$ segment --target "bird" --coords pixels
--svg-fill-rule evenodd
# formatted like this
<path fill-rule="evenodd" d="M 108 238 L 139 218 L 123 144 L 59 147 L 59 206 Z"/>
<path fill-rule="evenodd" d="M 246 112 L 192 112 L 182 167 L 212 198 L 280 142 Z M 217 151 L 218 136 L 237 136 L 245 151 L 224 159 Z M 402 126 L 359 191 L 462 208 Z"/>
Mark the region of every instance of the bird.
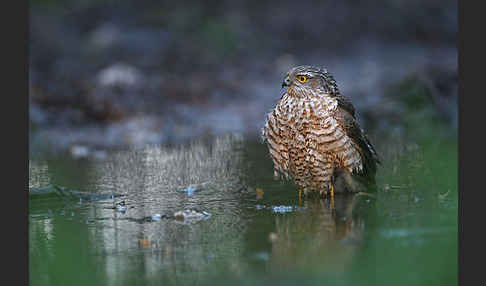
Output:
<path fill-rule="evenodd" d="M 267 116 L 261 132 L 261 137 L 266 144 L 274 167 L 274 178 L 292 180 L 298 187 L 299 195 L 319 194 L 321 197 L 332 196 L 336 193 L 368 193 L 376 187 L 376 177 L 377 166 L 380 162 L 377 152 L 357 121 L 355 109 L 349 98 L 341 95 L 334 77 L 323 67 L 307 65 L 292 67 L 285 75 L 281 87 L 286 89 L 274 108 Z"/>

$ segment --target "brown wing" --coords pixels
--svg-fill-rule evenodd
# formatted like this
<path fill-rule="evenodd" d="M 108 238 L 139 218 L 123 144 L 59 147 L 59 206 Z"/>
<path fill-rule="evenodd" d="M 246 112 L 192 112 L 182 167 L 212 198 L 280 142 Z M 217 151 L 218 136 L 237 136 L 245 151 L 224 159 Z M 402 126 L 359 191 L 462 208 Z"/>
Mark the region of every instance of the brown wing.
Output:
<path fill-rule="evenodd" d="M 338 102 L 338 107 L 339 107 L 344 110 L 346 110 L 354 119 L 355 117 L 355 109 L 351 102 L 347 97 L 341 96 L 337 96 L 336 98 Z"/>
<path fill-rule="evenodd" d="M 345 132 L 356 145 L 360 153 L 363 165 L 363 171 L 356 174 L 361 176 L 369 183 L 374 183 L 377 165 L 379 162 L 377 154 L 374 148 L 365 134 L 356 121 L 354 113 L 355 113 L 354 108 L 349 100 L 341 97 L 338 101 L 338 108 L 335 115 L 336 119 Z"/>

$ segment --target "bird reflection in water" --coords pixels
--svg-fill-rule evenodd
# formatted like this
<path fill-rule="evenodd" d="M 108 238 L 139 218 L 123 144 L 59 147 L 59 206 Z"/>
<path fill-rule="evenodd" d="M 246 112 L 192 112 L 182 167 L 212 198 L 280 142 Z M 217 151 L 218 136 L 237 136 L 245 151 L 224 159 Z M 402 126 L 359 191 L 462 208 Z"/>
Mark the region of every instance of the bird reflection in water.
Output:
<path fill-rule="evenodd" d="M 302 204 L 307 211 L 295 212 L 291 215 L 280 215 L 275 217 L 275 231 L 269 234 L 269 239 L 272 243 L 271 252 L 271 257 L 268 262 L 270 268 L 279 269 L 293 269 L 300 268 L 312 271 L 335 273 L 343 272 L 349 265 L 362 243 L 365 231 L 365 222 L 367 217 L 374 209 L 374 198 L 365 194 L 349 195 L 335 196 L 333 205 L 328 199 L 324 200 L 316 198 L 304 200 Z"/>

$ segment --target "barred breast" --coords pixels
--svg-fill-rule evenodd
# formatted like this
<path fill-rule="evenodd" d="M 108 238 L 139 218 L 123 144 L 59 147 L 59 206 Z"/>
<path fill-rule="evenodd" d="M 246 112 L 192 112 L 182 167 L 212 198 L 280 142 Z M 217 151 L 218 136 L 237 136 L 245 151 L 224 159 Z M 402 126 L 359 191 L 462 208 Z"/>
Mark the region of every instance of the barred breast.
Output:
<path fill-rule="evenodd" d="M 274 172 L 275 176 L 283 175 L 294 180 L 295 184 L 302 188 L 306 194 L 310 191 L 327 192 L 331 185 L 334 172 L 339 169 L 343 169 L 349 172 L 362 169 L 361 156 L 353 141 L 347 136 L 337 120 L 333 116 L 337 107 L 337 101 L 330 98 L 299 99 L 285 94 L 277 104 L 275 108 L 267 117 L 262 134 L 269 148 L 269 152 L 274 164 Z"/>

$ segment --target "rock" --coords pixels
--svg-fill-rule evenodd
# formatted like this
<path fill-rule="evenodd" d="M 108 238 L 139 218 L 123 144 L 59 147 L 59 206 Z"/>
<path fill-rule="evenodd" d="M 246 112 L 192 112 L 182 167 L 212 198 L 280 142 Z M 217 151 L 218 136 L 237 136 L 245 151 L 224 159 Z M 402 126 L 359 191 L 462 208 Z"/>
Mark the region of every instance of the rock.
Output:
<path fill-rule="evenodd" d="M 100 85 L 105 86 L 129 86 L 140 85 L 142 81 L 143 77 L 142 73 L 136 68 L 130 65 L 122 63 L 117 63 L 100 71 L 97 76 L 97 80 Z"/>

